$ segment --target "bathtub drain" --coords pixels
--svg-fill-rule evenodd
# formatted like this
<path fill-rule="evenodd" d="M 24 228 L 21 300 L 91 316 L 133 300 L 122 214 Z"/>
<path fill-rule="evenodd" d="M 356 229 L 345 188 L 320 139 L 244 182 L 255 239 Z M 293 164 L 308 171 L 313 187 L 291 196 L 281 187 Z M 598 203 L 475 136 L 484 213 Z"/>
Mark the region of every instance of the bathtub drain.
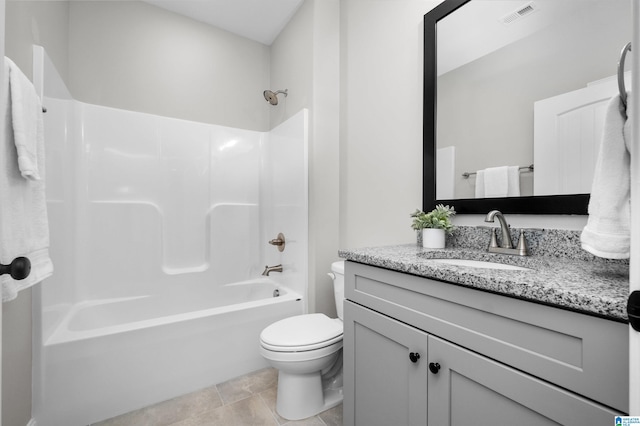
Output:
<path fill-rule="evenodd" d="M 277 289 L 276 288 L 273 292 L 273 297 L 278 297 L 280 294 L 279 290 Z"/>

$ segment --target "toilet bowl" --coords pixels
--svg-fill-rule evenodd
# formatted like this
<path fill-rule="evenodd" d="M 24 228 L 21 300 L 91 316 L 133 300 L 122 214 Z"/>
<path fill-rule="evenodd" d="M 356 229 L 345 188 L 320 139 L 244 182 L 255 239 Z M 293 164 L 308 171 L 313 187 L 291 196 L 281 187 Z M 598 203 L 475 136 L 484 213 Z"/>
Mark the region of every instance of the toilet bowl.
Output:
<path fill-rule="evenodd" d="M 332 263 L 332 273 L 338 318 L 333 319 L 321 313 L 299 315 L 278 321 L 265 328 L 260 335 L 260 352 L 274 368 L 278 369 L 278 384 L 276 406 L 277 413 L 285 419 L 298 420 L 313 416 L 342 402 L 342 342 L 343 336 L 342 307 L 344 295 L 344 261 Z"/>

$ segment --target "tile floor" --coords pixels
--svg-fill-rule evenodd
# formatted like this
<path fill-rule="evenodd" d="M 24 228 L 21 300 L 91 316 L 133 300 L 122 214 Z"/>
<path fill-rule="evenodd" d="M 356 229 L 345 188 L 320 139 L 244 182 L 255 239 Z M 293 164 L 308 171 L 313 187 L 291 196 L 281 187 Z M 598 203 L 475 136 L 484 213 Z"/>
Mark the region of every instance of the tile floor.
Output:
<path fill-rule="evenodd" d="M 296 421 L 289 421 L 279 416 L 275 411 L 275 406 L 277 387 L 277 370 L 269 367 L 193 393 L 182 396 L 94 424 L 94 426 L 269 426 L 297 425 L 306 426 L 342 426 L 342 404 L 308 419 Z"/>

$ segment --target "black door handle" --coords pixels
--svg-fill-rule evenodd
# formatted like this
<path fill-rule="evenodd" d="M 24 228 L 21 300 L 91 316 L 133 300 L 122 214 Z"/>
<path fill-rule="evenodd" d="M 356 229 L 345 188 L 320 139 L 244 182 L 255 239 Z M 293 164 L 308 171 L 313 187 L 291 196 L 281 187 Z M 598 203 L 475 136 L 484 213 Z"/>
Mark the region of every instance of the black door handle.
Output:
<path fill-rule="evenodd" d="M 411 352 L 409 355 L 411 362 L 416 363 L 420 358 L 420 354 L 418 353 Z"/>
<path fill-rule="evenodd" d="M 640 291 L 637 290 L 632 292 L 629 296 L 627 304 L 627 312 L 630 324 L 636 331 L 640 332 Z"/>
<path fill-rule="evenodd" d="M 26 278 L 30 274 L 31 268 L 31 264 L 29 259 L 25 257 L 16 257 L 9 265 L 5 265 L 0 264 L 0 275 L 10 274 L 13 279 L 17 280 L 21 280 Z"/>
<path fill-rule="evenodd" d="M 436 374 L 438 373 L 441 367 L 439 363 L 429 363 L 429 371 L 430 369 L 431 373 Z"/>

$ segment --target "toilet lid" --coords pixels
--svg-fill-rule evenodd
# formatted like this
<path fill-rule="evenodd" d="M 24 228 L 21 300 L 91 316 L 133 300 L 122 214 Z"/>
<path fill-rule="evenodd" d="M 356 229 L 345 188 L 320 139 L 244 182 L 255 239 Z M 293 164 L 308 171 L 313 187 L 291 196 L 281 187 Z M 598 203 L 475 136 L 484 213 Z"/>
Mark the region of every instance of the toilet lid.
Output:
<path fill-rule="evenodd" d="M 323 314 L 319 313 L 294 316 L 276 322 L 265 328 L 262 332 L 260 337 L 263 347 L 276 351 L 306 351 L 324 347 L 332 344 L 341 341 L 343 332 L 343 323 L 338 319 L 332 319 Z"/>

